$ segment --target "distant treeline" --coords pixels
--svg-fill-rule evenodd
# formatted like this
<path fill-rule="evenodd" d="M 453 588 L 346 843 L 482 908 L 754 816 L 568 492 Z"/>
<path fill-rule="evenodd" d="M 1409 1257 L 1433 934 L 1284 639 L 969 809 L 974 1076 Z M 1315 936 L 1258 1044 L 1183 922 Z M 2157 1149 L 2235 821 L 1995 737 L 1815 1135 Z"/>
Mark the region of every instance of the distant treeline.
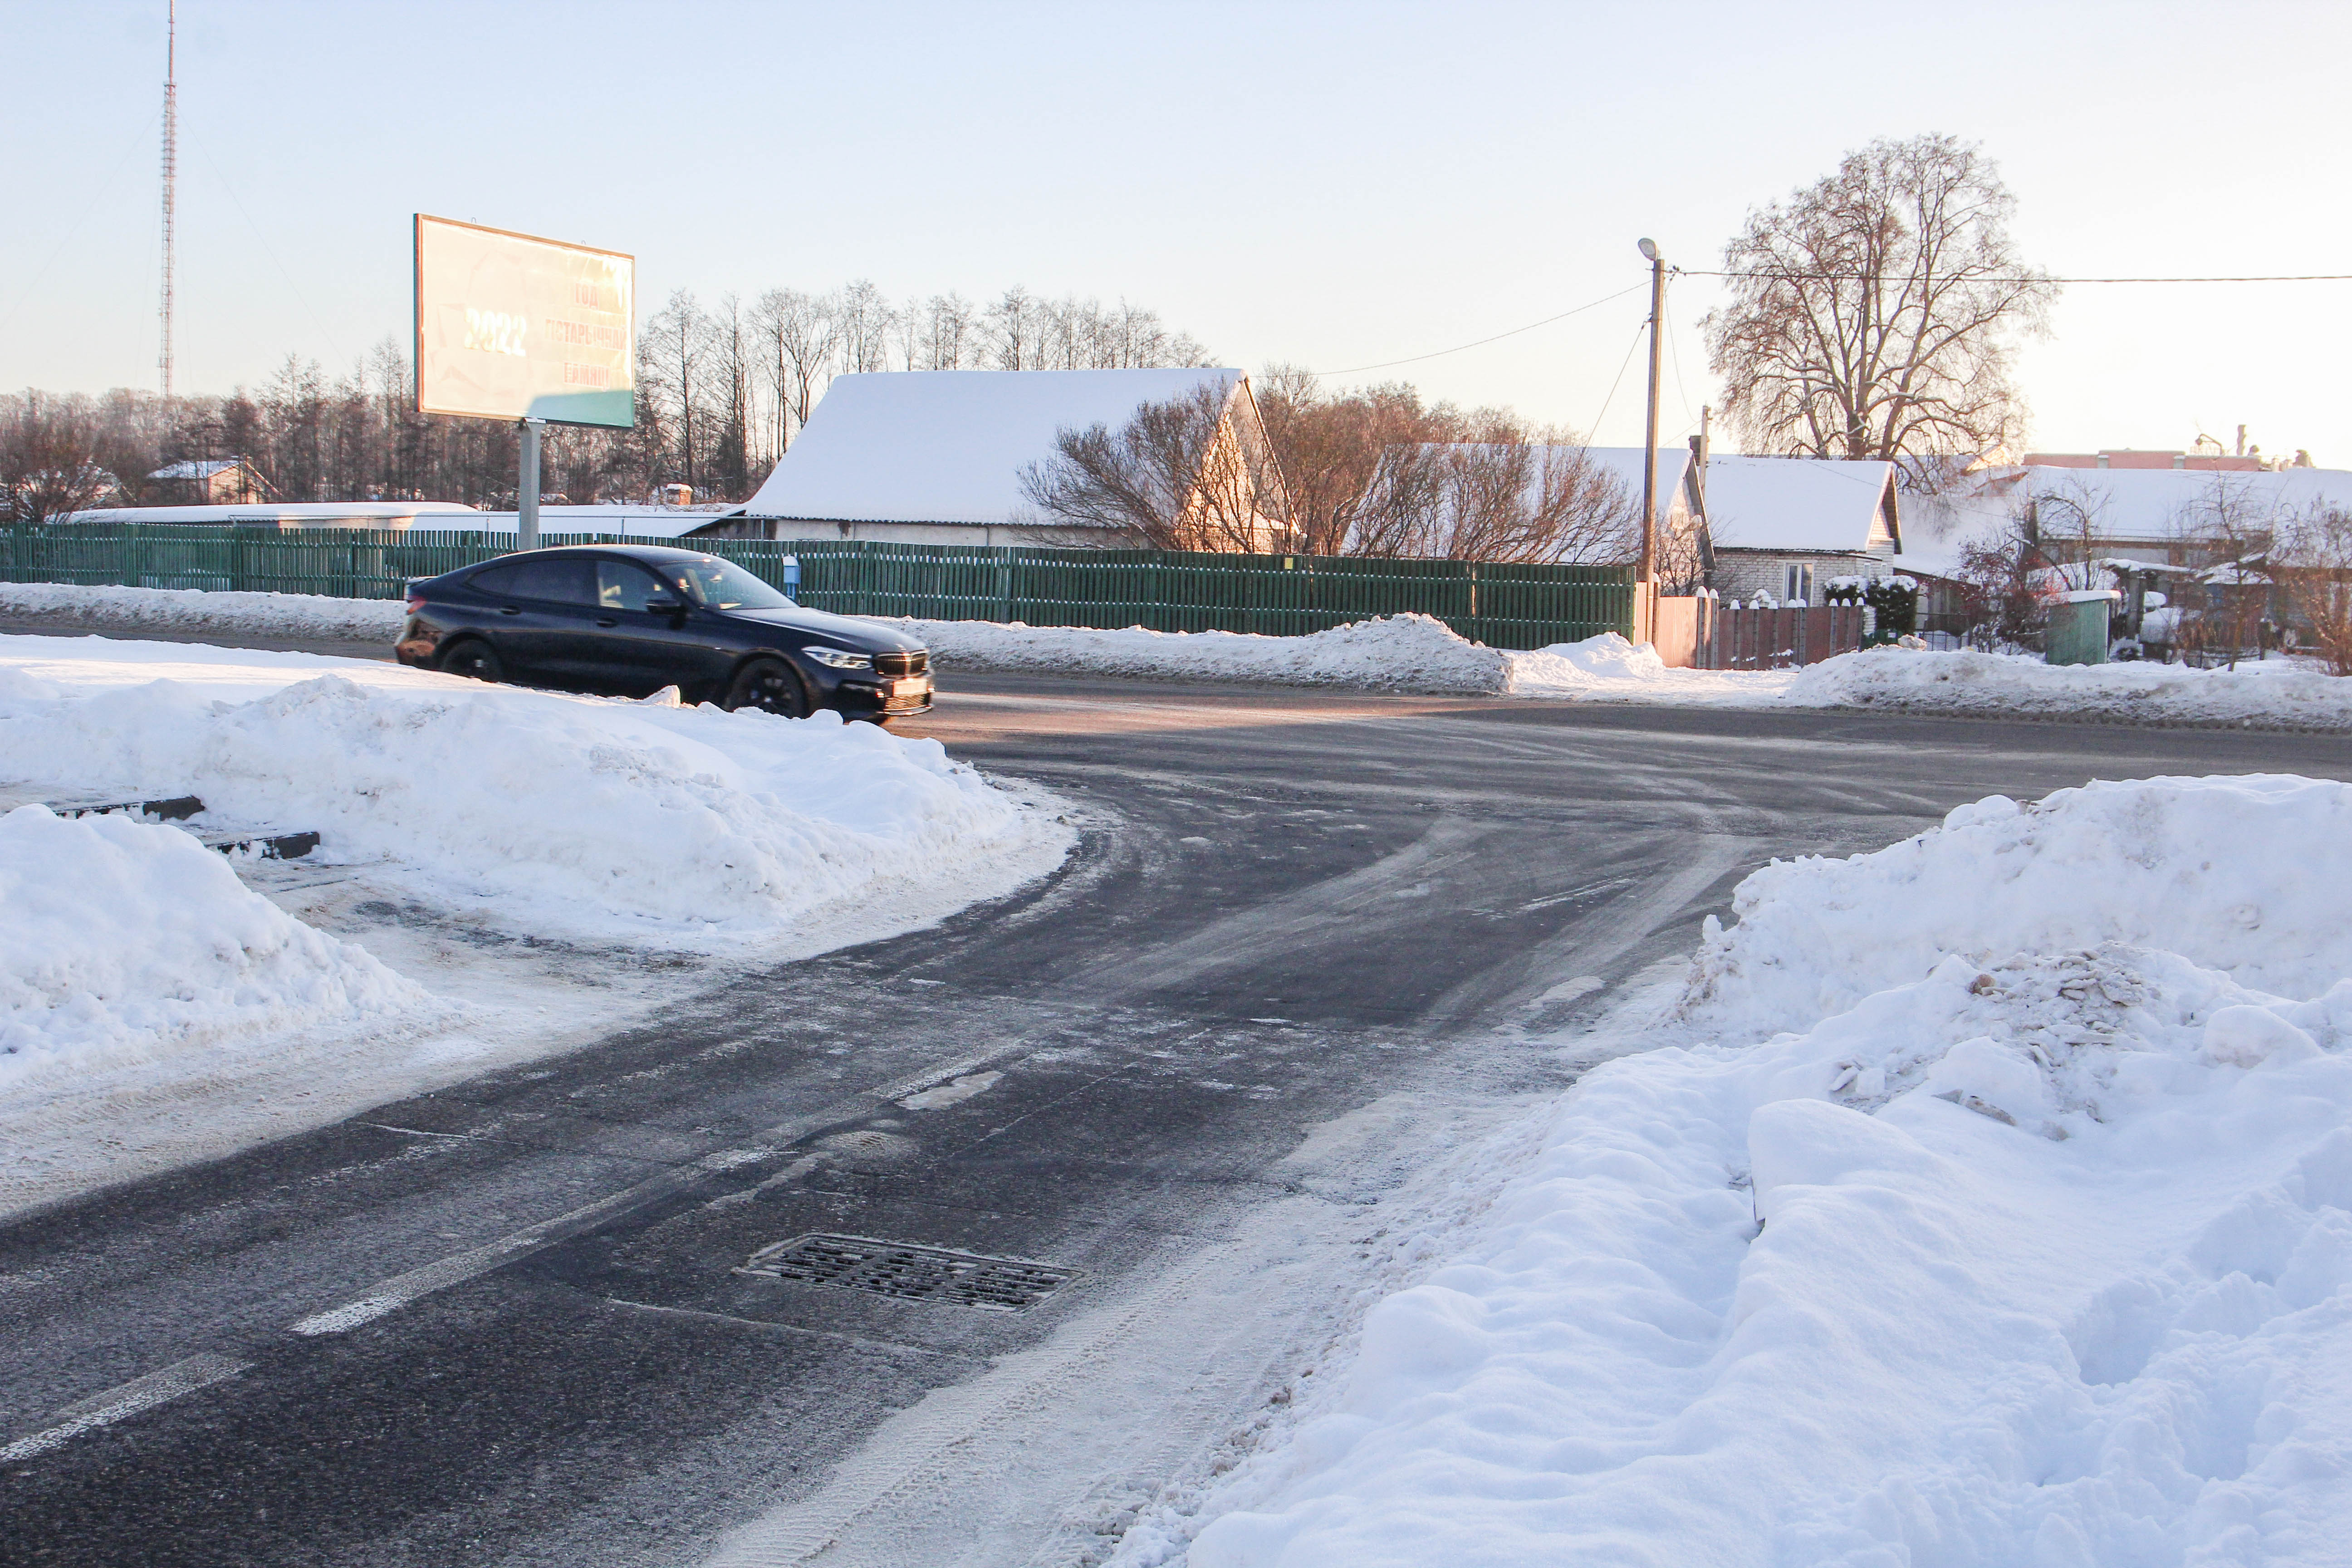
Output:
<path fill-rule="evenodd" d="M 731 295 L 707 308 L 689 292 L 677 292 L 641 329 L 635 429 L 550 428 L 543 447 L 543 489 L 574 502 L 645 500 L 672 483 L 693 486 L 698 500 L 745 500 L 808 418 L 836 373 L 913 369 L 1066 369 L 1184 366 L 1208 363 L 1202 345 L 1146 309 L 1079 298 L 1040 299 L 1016 287 L 983 307 L 953 293 L 895 303 L 863 280 L 823 294 L 777 288 L 747 303 Z M 419 416 L 408 343 L 390 335 L 342 375 L 291 353 L 262 386 L 171 399 L 124 388 L 97 395 L 30 391 L 0 396 L 0 499 L 10 520 L 34 520 L 83 508 L 163 499 L 149 474 L 177 460 L 243 457 L 280 501 L 438 499 L 493 507 L 513 504 L 518 458 L 516 428 L 509 423 Z"/>

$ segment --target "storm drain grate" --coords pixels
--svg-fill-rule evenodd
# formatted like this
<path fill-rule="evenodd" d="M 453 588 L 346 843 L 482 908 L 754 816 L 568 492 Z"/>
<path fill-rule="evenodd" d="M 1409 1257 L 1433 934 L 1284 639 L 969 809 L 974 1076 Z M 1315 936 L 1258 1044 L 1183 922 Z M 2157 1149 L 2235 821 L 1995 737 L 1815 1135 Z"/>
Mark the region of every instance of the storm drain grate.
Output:
<path fill-rule="evenodd" d="M 1079 1271 L 1034 1262 L 844 1235 L 815 1234 L 768 1247 L 754 1254 L 736 1273 L 862 1290 L 906 1300 L 942 1301 L 992 1310 L 1019 1311 L 1034 1305 L 1055 1289 L 1079 1277 Z"/>

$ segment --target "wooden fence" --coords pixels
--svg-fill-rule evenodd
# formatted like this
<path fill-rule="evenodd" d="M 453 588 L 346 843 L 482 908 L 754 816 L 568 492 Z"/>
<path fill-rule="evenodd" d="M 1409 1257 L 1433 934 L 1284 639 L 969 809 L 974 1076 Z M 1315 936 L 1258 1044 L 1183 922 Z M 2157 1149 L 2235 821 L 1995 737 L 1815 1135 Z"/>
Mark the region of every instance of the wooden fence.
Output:
<path fill-rule="evenodd" d="M 1376 616 L 1417 611 L 1440 618 L 1463 636 L 1496 647 L 1532 648 L 1631 628 L 1633 587 L 1627 568 L 1144 551 L 898 544 L 878 542 L 709 539 L 677 542 L 734 561 L 779 587 L 795 564 L 798 599 L 811 607 L 854 615 L 1025 622 L 1029 625 L 1300 635 Z M 7 532 L 0 578 L 23 582 L 275 592 L 382 599 L 402 597 L 410 583 L 512 551 L 512 533 L 416 529 L 391 531 L 150 523 L 18 525 Z M 548 534 L 543 545 L 662 542 L 605 534 Z"/>
<path fill-rule="evenodd" d="M 1694 604 L 1695 633 L 1692 666 L 1702 668 L 1750 670 L 1798 668 L 1861 648 L 1869 626 L 1869 609 L 1859 604 L 1774 607 L 1746 605 L 1701 595 Z"/>

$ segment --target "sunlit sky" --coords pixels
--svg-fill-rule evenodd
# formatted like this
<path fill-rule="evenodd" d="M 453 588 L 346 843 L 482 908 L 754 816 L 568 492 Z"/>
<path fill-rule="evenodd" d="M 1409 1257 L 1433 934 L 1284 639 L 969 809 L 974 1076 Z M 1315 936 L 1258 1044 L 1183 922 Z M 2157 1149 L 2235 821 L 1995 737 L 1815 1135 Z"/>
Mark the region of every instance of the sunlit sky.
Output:
<path fill-rule="evenodd" d="M 1711 267 L 1748 208 L 1815 178 L 1871 137 L 1940 131 L 1983 142 L 2021 201 L 2014 230 L 2025 257 L 2063 275 L 2352 272 L 2341 74 L 2352 49 L 2352 7 L 2249 5 L 784 5 L 183 0 L 178 387 L 195 392 L 260 383 L 290 351 L 339 372 L 410 321 L 410 214 L 419 210 L 635 253 L 642 300 L 870 279 L 894 298 L 953 289 L 983 300 L 1012 284 L 1146 304 L 1245 369 L 1281 360 L 1330 372 L 1421 356 L 1512 329 L 1641 283 L 1643 235 L 1686 267 Z M 0 0 L 0 387 L 154 386 L 163 0 Z M 2352 468 L 2351 283 L 2071 287 L 2021 365 L 2038 447 L 2182 447 L 2202 429 Z M 1627 358 L 1646 310 L 1639 293 L 1492 344 L 1338 380 L 1411 379 L 1432 395 L 1515 408 L 1615 443 L 1640 440 L 1643 365 Z M 1696 328 L 1715 285 L 1685 278 L 1672 291 L 1663 434 L 1679 437 L 1716 395 Z"/>

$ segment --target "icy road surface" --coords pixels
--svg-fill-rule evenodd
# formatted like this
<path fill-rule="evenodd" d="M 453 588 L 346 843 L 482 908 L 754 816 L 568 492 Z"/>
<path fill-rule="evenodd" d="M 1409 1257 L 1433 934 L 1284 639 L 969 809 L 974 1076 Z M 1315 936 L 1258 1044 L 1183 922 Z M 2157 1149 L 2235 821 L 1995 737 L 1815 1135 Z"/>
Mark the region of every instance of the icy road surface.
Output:
<path fill-rule="evenodd" d="M 1738 879 L 1773 856 L 1875 850 L 1992 793 L 2029 799 L 2096 777 L 2252 770 L 2352 777 L 2352 747 L 2337 738 L 2129 731 L 1835 714 L 1702 712 L 963 676 L 928 724 L 958 760 L 1049 786 L 1087 818 L 1077 854 L 1052 882 L 922 931 L 794 963 L 739 963 L 723 984 L 546 1060 L 469 1079 L 241 1155 L 21 1216 L 0 1232 L 0 1445 L 9 1447 L 0 1556 L 64 1563 L 275 1562 L 554 1564 L 1093 1563 L 1162 1497 L 1196 1492 L 1318 1362 L 1349 1314 L 1436 1266 L 1431 1244 L 1486 1201 L 1462 1164 L 1622 1043 L 1588 1032 L 1625 994 L 1677 977 Z M 996 1311 L 735 1272 L 763 1248 L 817 1232 L 930 1245 L 1076 1271 L 1026 1311 Z"/>

